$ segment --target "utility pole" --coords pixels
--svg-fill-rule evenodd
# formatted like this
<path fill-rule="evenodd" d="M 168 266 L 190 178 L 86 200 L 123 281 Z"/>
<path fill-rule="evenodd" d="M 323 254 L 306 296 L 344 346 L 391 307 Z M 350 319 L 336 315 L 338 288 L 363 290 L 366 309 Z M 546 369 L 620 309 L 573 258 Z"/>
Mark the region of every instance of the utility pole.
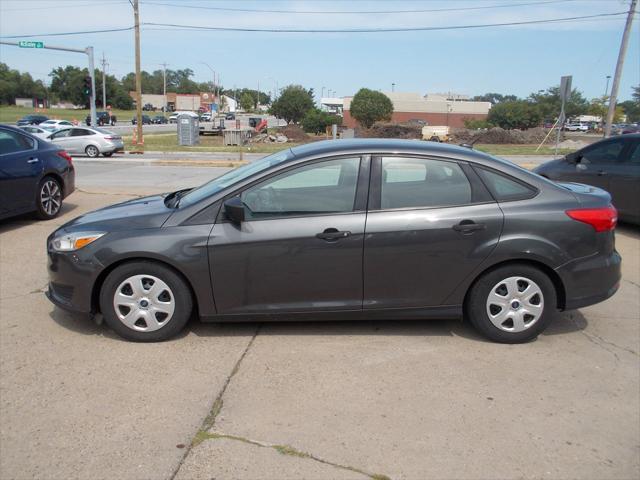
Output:
<path fill-rule="evenodd" d="M 136 115 L 137 123 L 136 127 L 137 133 L 136 137 L 138 144 L 143 144 L 142 113 L 142 103 L 141 80 L 140 53 L 140 32 L 139 9 L 138 0 L 133 0 L 132 4 L 134 11 L 135 43 L 135 62 L 136 84 Z"/>
<path fill-rule="evenodd" d="M 167 106 L 166 85 L 166 68 L 168 65 L 165 61 L 165 63 L 160 64 L 163 68 L 163 86 L 164 106 L 164 112 L 168 111 L 167 110 Z"/>
<path fill-rule="evenodd" d="M 97 126 L 97 121 L 95 101 L 96 100 L 95 77 L 94 54 L 94 50 L 92 46 L 85 48 L 85 50 L 88 57 L 89 71 L 91 81 L 90 104 L 90 116 L 91 124 L 93 127 Z"/>
<path fill-rule="evenodd" d="M 622 73 L 625 58 L 634 15 L 637 3 L 637 0 L 631 0 L 630 8 L 628 14 L 622 39 L 618 58 L 615 73 L 613 79 L 611 94 L 609 98 L 609 104 L 606 121 L 604 137 L 606 138 L 610 136 L 611 132 L 611 127 L 614 117 L 620 80 Z"/>
<path fill-rule="evenodd" d="M 106 67 L 108 64 L 106 61 L 105 57 L 103 52 L 101 64 L 102 66 L 102 107 L 104 111 L 106 108 Z"/>

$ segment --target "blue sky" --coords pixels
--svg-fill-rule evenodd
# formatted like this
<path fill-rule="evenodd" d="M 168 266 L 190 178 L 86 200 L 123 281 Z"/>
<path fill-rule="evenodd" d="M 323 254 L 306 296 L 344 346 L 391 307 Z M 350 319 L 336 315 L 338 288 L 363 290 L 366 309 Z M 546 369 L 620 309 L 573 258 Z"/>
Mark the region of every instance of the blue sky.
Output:
<path fill-rule="evenodd" d="M 460 30 L 392 33 L 290 33 L 286 34 L 179 30 L 145 26 L 142 30 L 142 68 L 152 72 L 165 62 L 173 69 L 192 68 L 198 81 L 211 80 L 212 74 L 205 62 L 218 72 L 225 87 L 249 87 L 272 91 L 275 87 L 297 82 L 320 93 L 323 86 L 340 96 L 351 95 L 361 87 L 390 91 L 393 82 L 397 91 L 428 93 L 449 91 L 473 95 L 489 92 L 509 93 L 522 96 L 558 83 L 561 75 L 573 75 L 573 85 L 590 98 L 604 94 L 606 75 L 613 75 L 625 18 L 621 16 L 573 22 Z M 391 0 L 307 1 L 141 0 L 141 22 L 207 26 L 319 29 L 341 29 L 443 26 L 514 22 L 628 11 L 629 0 Z M 133 25 L 132 8 L 127 0 L 0 0 L 0 36 L 7 36 L 126 27 Z M 98 57 L 104 53 L 109 63 L 108 72 L 119 77 L 134 69 L 133 31 L 55 37 L 31 37 L 47 44 L 81 48 L 92 44 Z M 53 67 L 70 64 L 86 67 L 86 57 L 77 54 L 45 50 L 29 50 L 1 45 L 0 61 L 45 80 Z M 619 95 L 621 100 L 629 99 L 632 85 L 640 85 L 640 14 L 636 14 Z M 391 11 L 453 9 L 475 10 L 357 14 L 325 13 L 339 11 Z M 209 8 L 265 9 L 323 13 L 268 13 L 215 10 Z M 513 4 L 536 3 L 540 4 L 519 6 Z"/>

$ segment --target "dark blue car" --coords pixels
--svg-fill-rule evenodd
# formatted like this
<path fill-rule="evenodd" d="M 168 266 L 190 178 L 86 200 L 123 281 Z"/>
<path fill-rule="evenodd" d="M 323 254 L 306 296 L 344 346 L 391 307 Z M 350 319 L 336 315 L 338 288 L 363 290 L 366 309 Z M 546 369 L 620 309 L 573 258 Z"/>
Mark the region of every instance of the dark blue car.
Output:
<path fill-rule="evenodd" d="M 56 217 L 60 212 L 63 200 L 75 190 L 75 172 L 71 157 L 63 150 L 53 144 L 10 126 L 0 126 L 0 219 L 34 211 L 39 218 L 46 220 Z"/>

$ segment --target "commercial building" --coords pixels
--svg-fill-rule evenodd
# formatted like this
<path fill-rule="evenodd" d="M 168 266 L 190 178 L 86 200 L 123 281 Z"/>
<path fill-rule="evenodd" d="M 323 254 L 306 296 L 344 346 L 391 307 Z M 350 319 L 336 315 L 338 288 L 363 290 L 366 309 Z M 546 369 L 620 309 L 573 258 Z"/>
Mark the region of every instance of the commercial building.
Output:
<path fill-rule="evenodd" d="M 161 94 L 142 94 L 142 106 L 149 104 L 157 110 L 161 110 L 166 106 L 167 111 L 196 111 L 200 109 L 209 110 L 215 109 L 217 104 L 215 93 L 205 92 L 201 92 L 197 94 L 187 94 L 167 93 L 166 96 Z M 135 104 L 136 97 L 136 93 L 133 91 L 129 92 Z"/>
<path fill-rule="evenodd" d="M 383 92 L 392 101 L 394 109 L 391 120 L 392 122 L 401 123 L 413 120 L 422 120 L 431 125 L 444 125 L 452 127 L 464 127 L 464 119 L 485 120 L 491 107 L 491 102 L 481 102 L 466 100 L 465 96 L 457 94 L 428 94 L 424 96 L 418 93 Z M 352 128 L 358 126 L 357 121 L 350 115 L 350 107 L 353 97 L 344 97 L 343 102 L 343 125 Z"/>

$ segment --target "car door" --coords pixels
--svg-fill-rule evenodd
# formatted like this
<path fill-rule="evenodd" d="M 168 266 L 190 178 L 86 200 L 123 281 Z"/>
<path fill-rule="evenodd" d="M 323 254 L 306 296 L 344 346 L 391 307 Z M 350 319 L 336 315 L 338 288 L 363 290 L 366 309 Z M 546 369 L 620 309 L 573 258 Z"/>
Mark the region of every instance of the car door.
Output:
<path fill-rule="evenodd" d="M 587 147 L 576 153 L 574 171 L 568 174 L 567 180 L 574 182 L 587 184 L 601 188 L 607 191 L 610 191 L 610 170 L 618 161 L 625 145 L 624 138 L 618 137 L 599 142 L 591 146 Z"/>
<path fill-rule="evenodd" d="M 74 149 L 74 138 L 70 136 L 72 129 L 68 128 L 54 133 L 50 138 L 51 142 L 70 153 L 77 153 Z"/>
<path fill-rule="evenodd" d="M 444 301 L 454 290 L 493 250 L 497 244 L 503 224 L 502 212 L 471 167 L 460 162 L 422 157 L 385 156 L 373 158 L 371 184 L 364 245 L 364 309 L 426 307 L 442 305 Z"/>
<path fill-rule="evenodd" d="M 37 186 L 43 167 L 42 160 L 38 158 L 37 143 L 33 138 L 11 130 L 0 129 L 0 215 L 16 211 L 24 210 L 32 206 L 35 200 Z"/>
<path fill-rule="evenodd" d="M 318 310 L 360 310 L 362 306 L 362 254 L 365 219 L 366 190 L 368 186 L 368 158 L 350 157 L 332 158 L 297 166 L 258 182 L 237 193 L 245 212 L 245 220 L 239 225 L 226 220 L 223 212 L 213 228 L 208 247 L 213 291 L 217 312 L 221 314 L 287 312 L 306 312 Z"/>
<path fill-rule="evenodd" d="M 74 150 L 74 152 L 80 153 L 84 153 L 86 148 L 90 142 L 90 137 L 96 134 L 92 131 L 84 128 L 73 128 L 70 134 L 72 147 Z"/>
<path fill-rule="evenodd" d="M 622 219 L 636 222 L 640 222 L 640 139 L 636 138 L 624 138 L 626 145 L 620 156 L 618 161 L 607 168 L 609 183 L 609 190 L 612 195 L 612 201 L 618 210 Z"/>

